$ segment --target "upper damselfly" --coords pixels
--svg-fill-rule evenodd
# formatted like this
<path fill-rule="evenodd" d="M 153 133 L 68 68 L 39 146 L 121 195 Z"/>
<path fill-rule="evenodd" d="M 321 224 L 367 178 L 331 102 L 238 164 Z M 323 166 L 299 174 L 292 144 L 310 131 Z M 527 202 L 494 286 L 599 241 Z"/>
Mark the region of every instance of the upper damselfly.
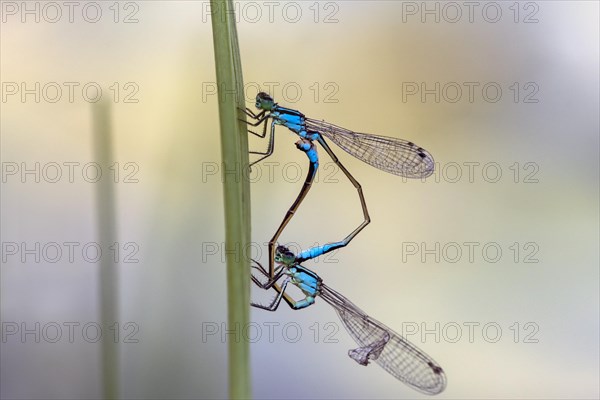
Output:
<path fill-rule="evenodd" d="M 412 142 L 401 139 L 355 132 L 324 121 L 308 118 L 298 110 L 283 107 L 274 102 L 273 97 L 261 91 L 256 97 L 255 107 L 260 110 L 257 114 L 247 108 L 243 112 L 255 122 L 246 122 L 253 127 L 263 124 L 262 133 L 249 131 L 258 137 L 265 138 L 270 119 L 270 131 L 267 150 L 263 152 L 255 151 L 249 153 L 262 156 L 250 164 L 251 166 L 270 156 L 274 149 L 274 134 L 276 125 L 283 125 L 301 138 L 296 144 L 297 148 L 307 154 L 310 164 L 308 173 L 301 191 L 292 205 L 269 243 L 269 277 L 274 277 L 274 267 L 275 245 L 279 237 L 305 198 L 313 183 L 319 163 L 315 142 L 319 143 L 357 190 L 363 211 L 363 222 L 341 241 L 333 243 L 329 251 L 346 245 L 370 222 L 370 218 L 360 183 L 350 174 L 331 149 L 325 139 L 329 139 L 351 155 L 381 170 L 397 175 L 410 178 L 425 178 L 432 174 L 434 169 L 434 160 L 430 153 Z"/>
<path fill-rule="evenodd" d="M 355 132 L 324 121 L 308 118 L 303 114 L 296 110 L 279 106 L 268 93 L 260 92 L 256 97 L 256 106 L 260 111 L 257 115 L 249 109 L 244 110 L 246 114 L 256 121 L 249 124 L 256 127 L 265 121 L 262 134 L 251 132 L 258 136 L 264 138 L 268 127 L 267 120 L 271 119 L 271 128 L 267 152 L 250 152 L 264 156 L 250 164 L 252 165 L 271 155 L 273 151 L 273 141 L 275 125 L 283 125 L 303 138 L 318 141 L 330 153 L 329 148 L 325 146 L 323 137 L 328 138 L 351 155 L 383 171 L 410 178 L 426 178 L 434 172 L 434 161 L 431 155 L 424 149 L 411 142 L 402 139 Z"/>

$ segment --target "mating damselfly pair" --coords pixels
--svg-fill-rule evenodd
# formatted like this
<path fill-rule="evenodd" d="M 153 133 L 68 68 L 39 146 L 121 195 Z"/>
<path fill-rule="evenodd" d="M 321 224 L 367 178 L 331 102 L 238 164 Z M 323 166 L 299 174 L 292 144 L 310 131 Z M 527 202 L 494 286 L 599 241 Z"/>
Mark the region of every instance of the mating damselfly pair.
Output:
<path fill-rule="evenodd" d="M 274 134 L 276 125 L 283 125 L 299 136 L 296 147 L 307 155 L 309 162 L 309 170 L 302 189 L 269 243 L 269 263 L 268 270 L 255 260 L 253 267 L 266 277 L 267 281 L 263 282 L 253 274 L 252 281 L 262 289 L 275 289 L 278 293 L 274 300 L 267 306 L 255 303 L 251 306 L 273 311 L 278 307 L 282 298 L 295 310 L 305 308 L 315 303 L 315 297 L 320 297 L 334 308 L 344 325 L 359 347 L 348 352 L 349 356 L 358 363 L 366 366 L 372 359 L 395 378 L 424 393 L 437 394 L 444 390 L 447 380 L 442 369 L 434 360 L 382 323 L 370 317 L 342 295 L 327 286 L 317 274 L 301 265 L 301 263 L 347 245 L 371 221 L 361 186 L 334 154 L 325 139 L 329 139 L 351 155 L 383 171 L 410 178 L 424 178 L 432 174 L 434 167 L 434 160 L 427 151 L 411 142 L 400 139 L 354 132 L 326 122 L 308 118 L 299 111 L 279 106 L 268 94 L 261 92 L 256 97 L 256 106 L 261 112 L 255 113 L 248 109 L 242 111 L 255 122 L 247 122 L 252 126 L 263 126 L 261 133 L 250 131 L 254 135 L 265 139 L 270 124 L 267 151 L 250 151 L 261 156 L 252 165 L 270 156 L 274 150 Z M 283 246 L 276 246 L 277 240 L 298 209 L 311 187 L 320 163 L 315 142 L 320 145 L 355 187 L 360 198 L 364 221 L 342 240 L 315 247 L 295 255 Z M 285 291 L 289 282 L 298 287 L 306 297 L 296 301 Z M 282 284 L 277 282 L 283 278 Z"/>

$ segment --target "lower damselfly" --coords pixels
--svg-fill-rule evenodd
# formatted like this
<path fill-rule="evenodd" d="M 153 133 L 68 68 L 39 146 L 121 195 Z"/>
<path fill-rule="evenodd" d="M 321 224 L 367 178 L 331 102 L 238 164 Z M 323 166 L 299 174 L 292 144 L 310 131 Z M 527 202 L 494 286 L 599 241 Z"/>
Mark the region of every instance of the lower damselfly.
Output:
<path fill-rule="evenodd" d="M 278 266 L 273 277 L 255 260 L 252 267 L 269 280 L 263 282 L 253 273 L 252 281 L 261 288 L 267 290 L 275 286 L 277 281 L 283 277 L 276 296 L 268 306 L 252 302 L 251 306 L 275 312 L 283 298 L 292 309 L 296 310 L 305 308 L 315 303 L 315 298 L 320 298 L 334 308 L 346 329 L 360 347 L 348 351 L 348 356 L 361 365 L 367 366 L 371 360 L 375 362 L 391 375 L 413 388 L 423 393 L 432 395 L 442 392 L 446 385 L 446 377 L 442 368 L 430 357 L 393 330 L 371 317 L 338 292 L 326 285 L 316 273 L 300 265 L 298 257 L 284 246 L 278 246 L 275 253 L 275 260 Z M 301 290 L 305 297 L 296 301 L 285 292 L 290 282 Z M 309 259 L 311 251 L 307 251 L 303 259 Z M 318 249 L 314 254 L 321 253 Z"/>

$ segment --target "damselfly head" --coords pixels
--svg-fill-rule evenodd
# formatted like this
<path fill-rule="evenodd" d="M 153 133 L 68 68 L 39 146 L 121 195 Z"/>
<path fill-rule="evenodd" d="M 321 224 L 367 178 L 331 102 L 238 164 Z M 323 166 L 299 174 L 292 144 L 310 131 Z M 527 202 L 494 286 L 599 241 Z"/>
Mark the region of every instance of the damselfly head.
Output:
<path fill-rule="evenodd" d="M 283 264 L 290 266 L 294 264 L 296 260 L 296 257 L 293 252 L 290 251 L 287 247 L 280 245 L 278 246 L 277 246 L 274 259 L 275 259 L 275 262 Z"/>
<path fill-rule="evenodd" d="M 256 105 L 255 103 L 256 108 L 269 111 L 272 109 L 275 104 L 273 98 L 268 94 L 264 92 L 261 92 L 257 94 L 256 99 Z"/>

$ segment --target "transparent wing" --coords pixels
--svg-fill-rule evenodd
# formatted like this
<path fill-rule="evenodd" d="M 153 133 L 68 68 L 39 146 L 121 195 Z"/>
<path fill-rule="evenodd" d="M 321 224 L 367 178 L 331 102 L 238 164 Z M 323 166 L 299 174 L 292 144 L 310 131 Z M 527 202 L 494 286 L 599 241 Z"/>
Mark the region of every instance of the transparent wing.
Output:
<path fill-rule="evenodd" d="M 368 365 L 369 360 L 373 360 L 394 377 L 417 390 L 427 394 L 437 394 L 443 391 L 446 385 L 446 378 L 442 369 L 434 360 L 398 334 L 378 321 L 370 317 L 342 295 L 323 284 L 320 296 L 335 309 L 347 330 L 360 347 L 348 351 L 349 356 L 361 365 Z"/>
<path fill-rule="evenodd" d="M 377 168 L 390 173 L 410 178 L 425 178 L 432 174 L 435 166 L 433 158 L 429 152 L 411 142 L 400 139 L 388 137 L 354 132 L 327 122 L 306 118 L 306 129 L 317 131 L 353 156 Z"/>

